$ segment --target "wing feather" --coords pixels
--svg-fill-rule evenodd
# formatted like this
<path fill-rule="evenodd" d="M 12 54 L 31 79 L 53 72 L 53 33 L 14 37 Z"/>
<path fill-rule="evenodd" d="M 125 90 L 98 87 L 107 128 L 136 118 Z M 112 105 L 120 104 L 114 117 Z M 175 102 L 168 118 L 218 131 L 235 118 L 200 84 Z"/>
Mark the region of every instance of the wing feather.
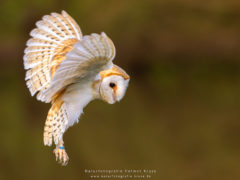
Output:
<path fill-rule="evenodd" d="M 66 13 L 68 12 L 63 11 L 62 14 L 66 19 L 67 20 L 70 25 L 71 23 L 72 28 L 71 32 L 73 32 L 78 38 L 79 39 L 83 38 L 82 37 L 82 34 L 80 29 L 76 22 L 75 21 L 71 16 Z"/>
<path fill-rule="evenodd" d="M 76 22 L 64 11 L 62 11 L 62 14 L 54 13 L 50 15 L 43 16 L 42 20 L 41 20 L 36 23 L 37 28 L 33 29 L 29 34 L 33 37 L 26 42 L 27 47 L 24 52 L 25 54 L 23 58 L 24 60 L 24 67 L 27 71 L 26 76 L 27 85 L 32 95 L 38 92 L 37 99 L 43 101 L 42 96 L 43 91 L 49 87 L 51 79 L 56 70 L 58 66 L 64 58 L 67 52 L 71 50 L 74 44 L 78 41 L 82 39 L 82 34 L 80 29 Z"/>
<path fill-rule="evenodd" d="M 66 54 L 66 60 L 62 61 L 59 67 L 54 75 L 49 87 L 42 93 L 42 99 L 46 102 L 50 102 L 55 95 L 56 94 L 65 88 L 69 85 L 87 77 L 94 78 L 100 71 L 108 69 L 112 67 L 112 61 L 115 56 L 115 48 L 113 42 L 107 37 L 105 33 L 101 33 L 101 35 L 95 34 L 88 36 L 84 36 L 82 40 L 77 42 L 74 46 L 74 48 Z"/>

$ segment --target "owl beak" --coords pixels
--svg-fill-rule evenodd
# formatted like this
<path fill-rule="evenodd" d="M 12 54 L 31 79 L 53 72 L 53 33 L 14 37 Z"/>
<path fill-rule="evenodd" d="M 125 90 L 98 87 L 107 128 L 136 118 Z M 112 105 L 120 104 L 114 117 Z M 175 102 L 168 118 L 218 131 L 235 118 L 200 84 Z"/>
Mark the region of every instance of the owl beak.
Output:
<path fill-rule="evenodd" d="M 113 102 L 115 103 L 117 100 L 115 93 L 113 93 Z"/>

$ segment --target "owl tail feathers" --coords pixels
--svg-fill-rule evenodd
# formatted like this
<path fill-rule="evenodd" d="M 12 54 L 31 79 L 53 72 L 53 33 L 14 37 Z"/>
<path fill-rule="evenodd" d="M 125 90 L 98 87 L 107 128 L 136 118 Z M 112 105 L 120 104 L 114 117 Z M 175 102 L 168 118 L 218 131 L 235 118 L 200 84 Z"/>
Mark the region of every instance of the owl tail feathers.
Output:
<path fill-rule="evenodd" d="M 52 106 L 49 111 L 48 114 L 45 124 L 44 128 L 44 132 L 43 137 L 44 145 L 49 146 L 51 147 L 53 139 L 56 146 L 60 141 L 64 142 L 62 141 L 63 133 L 65 132 L 67 124 L 67 115 L 66 106 L 63 101 L 59 100 L 56 100 L 52 105 Z"/>

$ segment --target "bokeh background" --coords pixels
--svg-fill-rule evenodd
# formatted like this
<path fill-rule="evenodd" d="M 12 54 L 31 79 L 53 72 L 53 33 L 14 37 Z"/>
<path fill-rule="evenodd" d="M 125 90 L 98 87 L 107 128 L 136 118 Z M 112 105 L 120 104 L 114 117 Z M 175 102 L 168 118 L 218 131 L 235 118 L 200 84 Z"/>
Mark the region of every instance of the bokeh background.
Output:
<path fill-rule="evenodd" d="M 240 179 L 240 1 L 232 0 L 219 1 L 215 0 L 201 0 L 196 1 L 184 0 L 68 0 L 0 0 L 0 7 L 0 146 L 0 179 L 40 179 L 91 179 L 84 173 L 84 169 L 154 169 L 158 171 L 151 179 L 178 180 L 208 180 L 212 179 L 225 180 L 235 180 Z M 64 138 L 70 161 L 67 167 L 62 167 L 55 162 L 55 158 L 52 153 L 53 147 L 45 147 L 42 140 L 43 128 L 50 104 L 44 104 L 31 97 L 24 80 L 23 53 L 30 32 L 41 17 L 52 12 L 60 12 L 65 9 L 79 24 L 84 34 L 106 32 L 113 41 L 117 49 L 117 56 L 114 62 L 126 70 L 131 76 L 130 84 L 125 97 L 121 102 L 114 105 L 109 105 L 100 101 L 91 102 L 85 109 L 79 123 L 68 130 Z"/>

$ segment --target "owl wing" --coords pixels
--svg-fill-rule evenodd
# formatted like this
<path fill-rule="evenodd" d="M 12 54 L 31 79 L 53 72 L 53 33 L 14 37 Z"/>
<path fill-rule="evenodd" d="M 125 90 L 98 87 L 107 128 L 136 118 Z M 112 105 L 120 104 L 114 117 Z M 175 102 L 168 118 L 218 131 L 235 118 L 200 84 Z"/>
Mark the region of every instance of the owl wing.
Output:
<path fill-rule="evenodd" d="M 66 53 L 72 49 L 74 44 L 78 41 L 82 39 L 82 35 L 81 31 L 79 27 L 72 17 L 62 10 L 62 14 L 54 13 L 44 16 L 41 20 L 36 23 L 37 28 L 31 31 L 30 35 L 33 37 L 27 41 L 27 46 L 24 52 L 24 68 L 27 70 L 25 79 L 32 96 L 38 92 L 37 99 L 43 101 L 42 97 L 42 93 L 49 87 L 51 80 L 57 69 L 59 65 L 65 58 Z"/>
<path fill-rule="evenodd" d="M 105 33 L 99 34 L 92 34 L 88 36 L 84 36 L 82 40 L 77 42 L 74 46 L 72 50 L 67 53 L 64 61 L 62 61 L 52 79 L 49 87 L 42 93 L 41 98 L 43 100 L 46 102 L 50 102 L 54 96 L 65 88 L 69 85 L 77 82 L 83 79 L 91 77 L 95 77 L 100 71 L 108 69 L 112 67 L 112 61 L 115 56 L 115 48 L 113 42 L 109 39 Z"/>

